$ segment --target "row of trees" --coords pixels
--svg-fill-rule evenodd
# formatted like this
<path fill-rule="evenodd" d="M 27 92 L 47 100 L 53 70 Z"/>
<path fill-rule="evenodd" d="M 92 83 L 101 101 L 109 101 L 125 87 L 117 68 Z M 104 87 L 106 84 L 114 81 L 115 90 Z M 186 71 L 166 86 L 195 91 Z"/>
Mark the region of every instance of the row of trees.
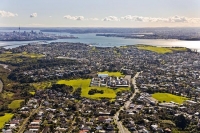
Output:
<path fill-rule="evenodd" d="M 91 95 L 95 95 L 93 94 L 97 93 L 103 94 L 105 92 L 102 90 L 94 89 L 90 89 L 92 90 L 89 90 L 88 94 Z"/>

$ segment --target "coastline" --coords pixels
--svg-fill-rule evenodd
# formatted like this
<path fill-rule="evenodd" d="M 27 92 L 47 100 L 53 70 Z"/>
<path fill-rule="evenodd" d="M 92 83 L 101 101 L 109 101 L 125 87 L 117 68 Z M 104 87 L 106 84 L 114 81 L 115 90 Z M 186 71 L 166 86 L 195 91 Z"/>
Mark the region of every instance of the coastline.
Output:
<path fill-rule="evenodd" d="M 77 34 L 78 39 L 66 39 L 48 40 L 41 40 L 35 41 L 37 40 L 31 41 L 0 41 L 1 47 L 8 49 L 9 48 L 14 48 L 23 45 L 33 44 L 38 43 L 42 44 L 43 43 L 39 41 L 45 41 L 45 43 L 43 44 L 49 43 L 56 42 L 54 43 L 60 42 L 79 43 L 88 44 L 92 46 L 101 47 L 118 47 L 122 46 L 133 45 L 142 44 L 155 46 L 162 47 L 185 47 L 190 49 L 199 51 L 200 53 L 200 44 L 199 46 L 200 41 L 196 40 L 194 41 L 190 40 L 186 40 L 168 39 L 132 39 L 126 38 L 126 39 L 118 37 L 108 37 L 96 36 L 96 33 L 92 33 L 94 34 Z"/>

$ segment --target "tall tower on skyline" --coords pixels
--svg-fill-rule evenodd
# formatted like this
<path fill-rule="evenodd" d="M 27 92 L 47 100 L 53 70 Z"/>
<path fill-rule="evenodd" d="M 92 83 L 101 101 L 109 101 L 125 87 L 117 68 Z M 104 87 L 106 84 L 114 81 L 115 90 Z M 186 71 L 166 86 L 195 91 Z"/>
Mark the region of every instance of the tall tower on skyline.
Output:
<path fill-rule="evenodd" d="M 19 27 L 19 41 L 20 39 L 20 25 Z"/>

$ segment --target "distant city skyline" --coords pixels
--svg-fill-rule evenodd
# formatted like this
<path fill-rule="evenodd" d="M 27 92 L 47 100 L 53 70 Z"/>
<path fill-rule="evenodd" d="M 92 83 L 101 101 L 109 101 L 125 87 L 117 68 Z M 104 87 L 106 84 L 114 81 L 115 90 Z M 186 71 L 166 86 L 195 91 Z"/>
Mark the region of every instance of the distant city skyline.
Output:
<path fill-rule="evenodd" d="M 16 0 L 1 0 L 0 9 L 0 27 L 19 27 L 17 26 L 26 27 L 200 27 L 200 1 L 194 0 L 190 1 L 186 0 L 95 0 L 72 0 L 74 1 L 66 0 L 61 0 L 57 1 L 53 0 L 36 0 L 32 1 Z"/>

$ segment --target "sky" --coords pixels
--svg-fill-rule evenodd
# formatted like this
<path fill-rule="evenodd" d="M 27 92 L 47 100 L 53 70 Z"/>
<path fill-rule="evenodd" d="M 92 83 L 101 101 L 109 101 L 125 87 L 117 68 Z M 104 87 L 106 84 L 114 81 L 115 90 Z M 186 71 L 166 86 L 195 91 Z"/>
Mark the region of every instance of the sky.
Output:
<path fill-rule="evenodd" d="M 0 27 L 18 27 L 19 25 L 22 27 L 200 27 L 200 0 L 1 0 L 0 7 Z"/>

